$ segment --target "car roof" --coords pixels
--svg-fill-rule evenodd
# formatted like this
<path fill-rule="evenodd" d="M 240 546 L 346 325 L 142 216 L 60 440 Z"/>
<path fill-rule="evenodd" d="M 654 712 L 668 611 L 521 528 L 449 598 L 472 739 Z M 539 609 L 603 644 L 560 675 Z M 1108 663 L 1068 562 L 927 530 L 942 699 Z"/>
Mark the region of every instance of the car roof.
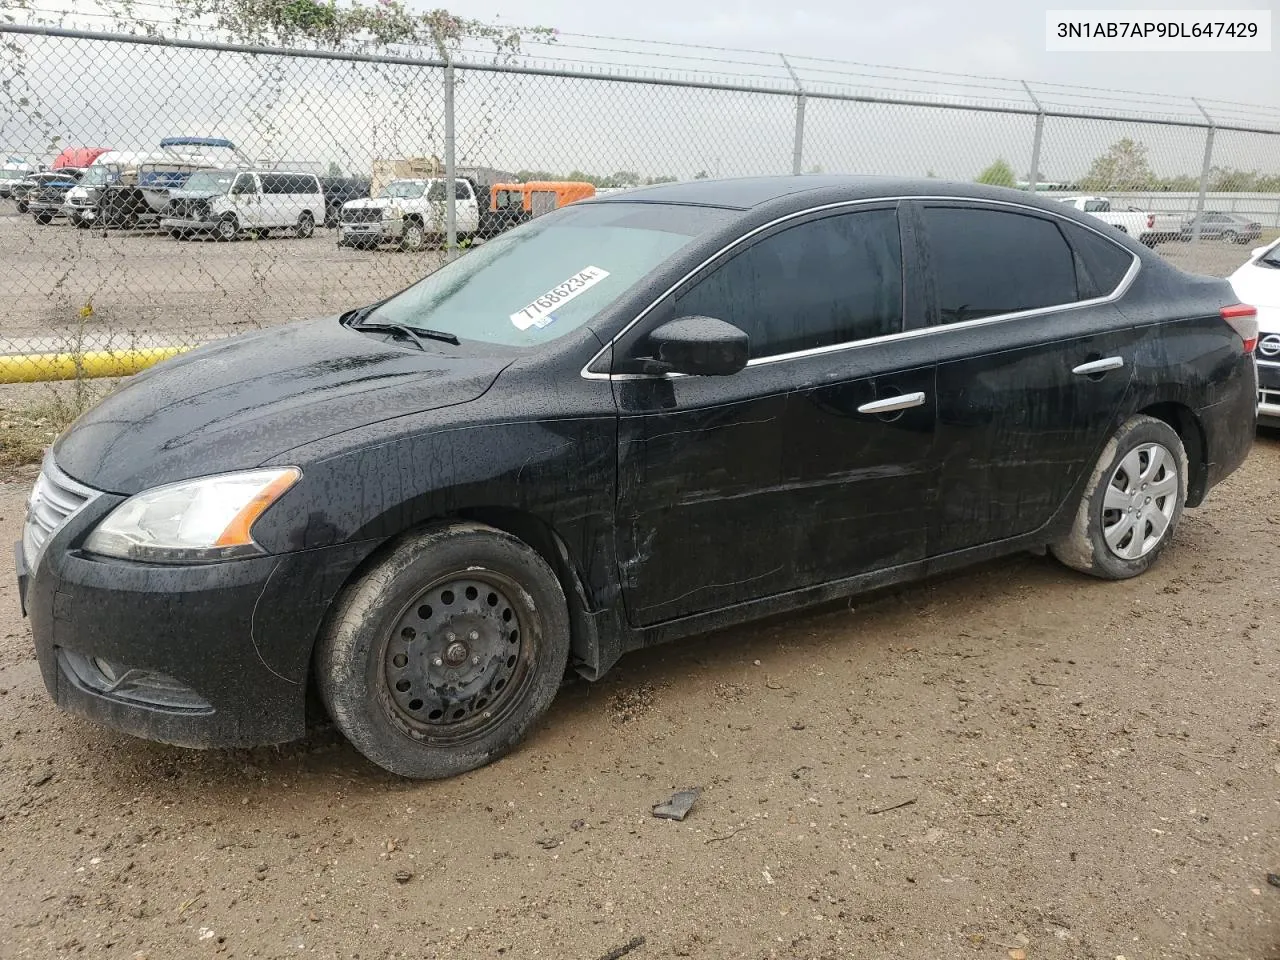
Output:
<path fill-rule="evenodd" d="M 816 202 L 901 197 L 955 197 L 1009 201 L 1015 199 L 1022 203 L 1058 212 L 1062 206 L 1057 195 L 1050 197 L 1019 190 L 931 178 L 911 178 L 865 175 L 792 175 L 691 181 L 650 186 L 597 196 L 590 203 L 635 202 L 711 206 L 744 211 L 790 199 L 798 206 L 810 201 Z"/>

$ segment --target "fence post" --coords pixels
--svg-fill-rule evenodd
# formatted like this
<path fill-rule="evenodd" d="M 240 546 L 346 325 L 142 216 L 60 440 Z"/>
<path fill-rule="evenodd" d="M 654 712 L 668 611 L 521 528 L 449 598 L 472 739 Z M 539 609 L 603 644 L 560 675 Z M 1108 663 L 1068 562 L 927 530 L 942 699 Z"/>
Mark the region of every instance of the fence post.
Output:
<path fill-rule="evenodd" d="M 1032 100 L 1037 112 L 1036 116 L 1031 158 L 1031 165 L 1028 178 L 1029 182 L 1028 188 L 1031 193 L 1036 194 L 1038 187 L 1039 165 L 1042 141 L 1044 118 L 1043 108 L 1029 86 L 1025 81 L 1020 81 L 1028 96 Z"/>
<path fill-rule="evenodd" d="M 455 122 L 455 83 L 454 66 L 451 59 L 446 62 L 444 69 L 444 120 L 445 132 L 444 139 L 446 194 L 446 260 L 452 259 L 457 253 L 456 191 Z"/>
<path fill-rule="evenodd" d="M 804 135 L 805 105 L 805 91 L 796 73 L 784 54 L 779 54 L 796 87 L 796 109 L 794 135 L 792 169 L 793 176 L 802 174 Z"/>
<path fill-rule="evenodd" d="M 1208 126 L 1206 134 L 1205 147 L 1199 186 L 1198 196 L 1193 220 L 1191 242 L 1198 243 L 1201 237 L 1202 222 L 1212 158 L 1212 154 L 1215 131 L 1215 125 L 1213 120 L 1196 99 L 1191 100 L 1204 117 Z"/>

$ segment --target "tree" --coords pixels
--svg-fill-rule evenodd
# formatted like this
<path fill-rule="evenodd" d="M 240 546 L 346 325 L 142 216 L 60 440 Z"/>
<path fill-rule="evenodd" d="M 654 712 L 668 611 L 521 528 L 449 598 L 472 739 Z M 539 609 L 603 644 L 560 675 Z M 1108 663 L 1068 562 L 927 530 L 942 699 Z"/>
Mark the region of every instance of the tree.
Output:
<path fill-rule="evenodd" d="M 704 179 L 708 179 L 709 175 L 707 171 L 703 169 L 694 174 L 693 179 L 698 180 Z"/>
<path fill-rule="evenodd" d="M 804 172 L 808 175 L 822 175 L 825 171 L 822 165 L 818 165 L 814 164 Z"/>
<path fill-rule="evenodd" d="M 334 178 L 342 176 L 342 169 L 339 163 L 335 161 L 330 161 L 328 165 L 328 176 Z"/>
<path fill-rule="evenodd" d="M 667 175 L 660 175 L 658 176 L 650 177 L 645 180 L 645 185 L 652 185 L 677 182 L 677 178 L 675 176 Z"/>
<path fill-rule="evenodd" d="M 1001 157 L 992 163 L 978 175 L 975 182 L 991 185 L 1010 187 L 1016 186 L 1016 180 L 1014 172 L 1009 163 Z"/>
<path fill-rule="evenodd" d="M 1147 146 L 1130 138 L 1124 138 L 1111 145 L 1107 152 L 1095 159 L 1079 184 L 1083 189 L 1093 191 L 1129 191 L 1151 189 L 1156 179 L 1147 160 Z"/>
<path fill-rule="evenodd" d="M 930 167 L 925 174 L 926 178 L 934 179 L 938 177 L 934 170 Z"/>

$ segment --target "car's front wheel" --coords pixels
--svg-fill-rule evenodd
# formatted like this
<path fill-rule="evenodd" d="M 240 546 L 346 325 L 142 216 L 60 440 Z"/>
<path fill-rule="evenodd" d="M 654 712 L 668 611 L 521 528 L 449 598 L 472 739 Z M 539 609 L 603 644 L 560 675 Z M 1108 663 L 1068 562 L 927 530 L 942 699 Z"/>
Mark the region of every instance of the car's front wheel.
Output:
<path fill-rule="evenodd" d="M 446 777 L 480 767 L 513 749 L 550 705 L 565 671 L 570 642 L 565 595 L 553 570 L 533 548 L 505 532 L 479 524 L 461 523 L 428 528 L 399 542 L 382 561 L 347 589 L 329 618 L 315 653 L 319 694 L 334 722 L 360 752 L 387 770 L 405 777 L 430 779 Z"/>
<path fill-rule="evenodd" d="M 240 228 L 235 215 L 231 214 L 226 214 L 217 222 L 216 233 L 218 239 L 225 241 L 233 241 L 239 236 Z"/>
<path fill-rule="evenodd" d="M 1138 415 L 1125 422 L 1107 443 L 1088 482 L 1070 533 L 1050 548 L 1055 556 L 1069 567 L 1105 579 L 1125 579 L 1146 572 L 1173 537 L 1186 500 L 1188 477 L 1188 459 L 1180 437 L 1168 424 L 1147 415 Z"/>
<path fill-rule="evenodd" d="M 302 239 L 306 239 L 311 237 L 314 233 L 315 223 L 313 216 L 309 211 L 304 211 L 300 216 L 294 229 L 295 237 Z"/>
<path fill-rule="evenodd" d="M 401 249 L 410 252 L 417 252 L 422 250 L 426 243 L 426 233 L 423 225 L 415 219 L 405 223 L 401 241 Z"/>

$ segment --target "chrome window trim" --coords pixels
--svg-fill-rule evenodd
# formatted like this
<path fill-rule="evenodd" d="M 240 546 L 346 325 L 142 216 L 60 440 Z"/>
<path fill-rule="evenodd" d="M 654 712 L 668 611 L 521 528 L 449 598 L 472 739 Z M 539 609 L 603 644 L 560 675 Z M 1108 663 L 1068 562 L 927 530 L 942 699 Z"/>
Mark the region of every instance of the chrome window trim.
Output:
<path fill-rule="evenodd" d="M 595 372 L 589 369 L 635 326 L 677 289 L 700 271 L 731 250 L 779 224 L 815 213 L 865 205 L 910 201 L 927 202 L 931 201 L 962 202 L 1024 210 L 1081 227 L 1094 233 L 1132 257 L 1130 267 L 1112 292 L 1102 297 L 991 316 L 950 324 L 939 324 L 891 334 L 748 360 L 747 366 L 752 367 L 842 351 L 863 346 L 908 339 L 950 330 L 963 329 L 1066 310 L 1094 306 L 1118 300 L 1128 291 L 1141 268 L 1141 258 L 1096 227 L 1039 207 L 1019 202 L 960 196 L 887 196 L 835 202 L 793 212 L 768 222 L 733 240 L 703 260 L 657 297 L 592 356 L 580 371 L 580 377 L 590 380 L 650 380 L 679 378 L 686 374 L 619 374 Z"/>

